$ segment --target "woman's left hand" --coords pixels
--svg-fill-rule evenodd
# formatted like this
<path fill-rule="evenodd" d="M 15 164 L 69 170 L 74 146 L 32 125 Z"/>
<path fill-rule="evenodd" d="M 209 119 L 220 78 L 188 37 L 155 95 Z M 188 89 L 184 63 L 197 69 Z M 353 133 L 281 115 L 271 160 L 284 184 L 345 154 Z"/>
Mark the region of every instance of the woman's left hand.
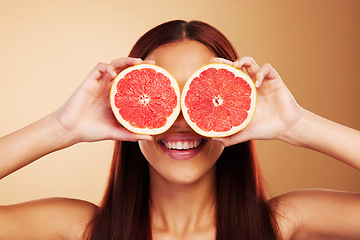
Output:
<path fill-rule="evenodd" d="M 296 124 L 301 117 L 303 110 L 297 103 L 283 82 L 281 78 L 274 68 L 269 64 L 265 64 L 260 67 L 258 65 L 251 57 L 243 57 L 233 62 L 219 58 L 215 58 L 211 61 L 229 64 L 235 67 L 246 71 L 254 82 L 257 89 L 257 102 L 256 111 L 252 120 L 246 128 L 239 132 L 228 137 L 220 138 L 215 138 L 226 146 L 227 146 L 253 139 L 282 139 L 283 135 Z"/>

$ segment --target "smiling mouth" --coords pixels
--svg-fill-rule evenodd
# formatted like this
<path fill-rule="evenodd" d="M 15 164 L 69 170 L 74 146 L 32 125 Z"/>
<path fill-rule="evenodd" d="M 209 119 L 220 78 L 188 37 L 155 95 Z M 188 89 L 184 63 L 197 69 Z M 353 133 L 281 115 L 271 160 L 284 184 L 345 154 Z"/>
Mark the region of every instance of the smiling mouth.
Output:
<path fill-rule="evenodd" d="M 168 149 L 171 150 L 185 151 L 187 150 L 199 148 L 201 146 L 206 142 L 206 139 L 199 139 L 197 140 L 184 140 L 174 141 L 160 140 L 159 143 Z"/>

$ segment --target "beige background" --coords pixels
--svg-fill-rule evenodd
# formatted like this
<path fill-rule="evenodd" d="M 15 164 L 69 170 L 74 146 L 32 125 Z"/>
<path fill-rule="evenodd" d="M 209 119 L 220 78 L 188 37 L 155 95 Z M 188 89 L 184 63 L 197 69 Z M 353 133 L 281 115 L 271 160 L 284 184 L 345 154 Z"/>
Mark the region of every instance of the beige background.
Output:
<path fill-rule="evenodd" d="M 22 127 L 57 109 L 68 97 L 97 62 L 108 62 L 115 58 L 126 56 L 134 42 L 151 27 L 172 19 L 203 20 L 215 26 L 227 35 L 242 55 L 252 56 L 261 64 L 269 62 L 277 69 L 300 105 L 325 117 L 360 130 L 359 96 L 360 16 L 360 1 L 354 0 L 239 1 L 232 0 L 130 1 L 89 0 L 85 1 L 11 0 L 0 0 L 0 135 L 4 135 Z M 60 196 L 84 199 L 98 203 L 103 193 L 112 152 L 113 142 L 80 144 L 49 155 L 0 181 L 0 205 L 45 197 Z M 301 188 L 327 188 L 351 191 L 360 191 L 360 173 L 355 170 L 319 153 L 310 150 L 297 148 L 278 141 L 262 141 L 257 143 L 260 160 L 270 191 L 274 195 Z"/>

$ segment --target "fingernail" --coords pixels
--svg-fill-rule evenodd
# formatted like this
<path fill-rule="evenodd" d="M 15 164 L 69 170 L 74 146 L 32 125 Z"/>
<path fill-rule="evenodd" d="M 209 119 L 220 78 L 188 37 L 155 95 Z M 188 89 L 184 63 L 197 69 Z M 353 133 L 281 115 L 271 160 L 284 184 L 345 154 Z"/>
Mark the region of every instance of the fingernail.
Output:
<path fill-rule="evenodd" d="M 260 83 L 257 79 L 257 81 L 255 81 L 255 86 L 256 88 L 260 87 Z"/>

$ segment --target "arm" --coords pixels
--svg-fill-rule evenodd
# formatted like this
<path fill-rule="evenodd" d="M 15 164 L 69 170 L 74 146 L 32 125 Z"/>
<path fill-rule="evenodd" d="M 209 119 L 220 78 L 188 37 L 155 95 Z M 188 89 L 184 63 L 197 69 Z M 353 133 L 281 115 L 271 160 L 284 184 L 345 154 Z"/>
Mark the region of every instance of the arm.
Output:
<path fill-rule="evenodd" d="M 118 72 L 126 67 L 138 63 L 142 60 L 136 59 L 126 58 L 115 60 L 110 64 L 98 64 L 89 74 L 80 86 L 63 106 L 55 112 L 32 124 L 26 127 L 8 135 L 0 138 L 0 179 L 45 155 L 57 150 L 65 148 L 80 142 L 92 142 L 107 139 L 135 141 L 141 139 L 149 139 L 149 136 L 133 134 L 121 127 L 117 122 L 111 111 L 109 103 L 109 95 L 111 82 Z"/>
<path fill-rule="evenodd" d="M 218 140 L 227 146 L 240 142 L 253 139 L 274 139 L 281 140 L 296 146 L 309 148 L 324 153 L 360 170 L 360 132 L 336 123 L 321 117 L 304 109 L 298 105 L 285 85 L 279 75 L 270 64 L 265 64 L 260 68 L 253 59 L 245 56 L 232 64 L 236 67 L 243 67 L 255 81 L 258 93 L 256 112 L 253 119 L 247 127 L 239 133 L 226 138 L 219 138 Z M 224 61 L 222 60 L 213 60 L 216 61 Z"/>
<path fill-rule="evenodd" d="M 360 170 L 360 132 L 328 120 L 303 109 L 303 113 L 301 119 L 290 129 L 281 136 L 281 140 L 297 146 L 309 148 L 316 150 L 332 157 Z"/>
<path fill-rule="evenodd" d="M 251 123 L 242 131 L 229 137 L 217 139 L 226 146 L 252 139 L 274 139 L 281 140 L 296 146 L 309 148 L 326 154 L 360 170 L 360 132 L 325 119 L 302 108 L 298 105 L 276 71 L 267 63 L 260 68 L 252 58 L 244 57 L 233 63 L 226 62 L 247 71 L 251 78 L 255 80 L 255 84 L 258 88 L 257 110 Z M 286 194 L 270 200 L 270 204 L 276 215 L 281 234 L 284 239 L 359 239 L 360 233 L 360 194 L 321 190 L 305 190 Z M 219 58 L 213 61 L 224 61 Z"/>
<path fill-rule="evenodd" d="M 360 226 L 359 222 L 360 216 L 360 194 L 356 193 L 342 192 L 338 191 L 322 190 L 304 190 L 292 192 L 279 196 L 271 200 L 270 204 L 275 212 L 277 219 L 280 231 L 284 240 L 289 239 L 303 239 L 312 240 L 333 239 L 352 240 L 359 239 L 360 233 Z"/>
<path fill-rule="evenodd" d="M 69 239 L 74 240 L 79 239 L 83 239 L 85 229 L 88 223 L 91 219 L 97 207 L 91 203 L 80 200 L 60 198 L 49 198 L 8 206 L 4 206 L 0 207 L 0 224 L 1 228 L 0 233 L 0 239 L 4 240 L 13 239 L 20 239 L 33 240 L 45 239 L 60 240 Z"/>
<path fill-rule="evenodd" d="M 26 127 L 8 135 L 0 138 L 0 179 L 47 154 L 74 144 L 76 142 L 71 135 L 63 131 L 62 127 L 52 114 Z"/>
<path fill-rule="evenodd" d="M 112 81 L 118 72 L 127 67 L 142 62 L 138 59 L 125 58 L 116 60 L 109 64 L 99 64 L 92 70 L 79 87 L 61 108 L 36 122 L 4 137 L 0 138 L 0 178 L 4 177 L 45 155 L 80 142 L 92 142 L 106 139 L 132 141 L 136 141 L 140 139 L 152 139 L 148 136 L 133 134 L 120 126 L 111 112 L 109 97 Z M 96 208 L 93 204 L 82 201 L 65 199 L 45 199 L 16 205 L 0 206 L 0 239 L 75 239 L 80 238 L 86 225 L 91 218 Z"/>

